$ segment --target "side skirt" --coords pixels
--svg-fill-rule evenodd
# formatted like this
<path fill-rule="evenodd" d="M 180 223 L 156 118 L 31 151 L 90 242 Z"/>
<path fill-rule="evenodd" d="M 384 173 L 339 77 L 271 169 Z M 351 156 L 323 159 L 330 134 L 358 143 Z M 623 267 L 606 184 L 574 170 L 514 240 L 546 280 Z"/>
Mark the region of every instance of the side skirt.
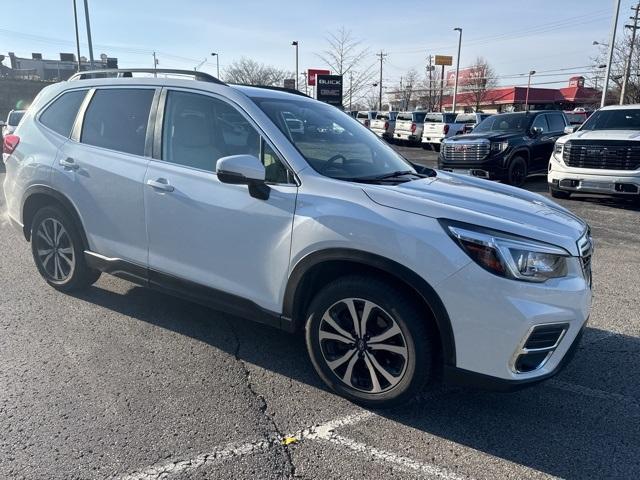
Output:
<path fill-rule="evenodd" d="M 132 282 L 144 286 L 209 307 L 215 310 L 244 318 L 287 331 L 293 331 L 293 321 L 279 314 L 263 308 L 250 300 L 190 281 L 117 258 L 111 258 L 89 251 L 85 251 L 85 259 L 90 267 Z"/>

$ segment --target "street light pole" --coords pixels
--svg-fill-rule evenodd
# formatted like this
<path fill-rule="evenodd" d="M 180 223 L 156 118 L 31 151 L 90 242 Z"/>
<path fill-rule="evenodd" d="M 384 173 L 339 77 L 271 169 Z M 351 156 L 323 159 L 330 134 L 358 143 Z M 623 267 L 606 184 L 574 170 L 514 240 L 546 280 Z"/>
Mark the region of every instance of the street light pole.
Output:
<path fill-rule="evenodd" d="M 531 77 L 537 72 L 535 70 L 531 70 L 529 73 L 528 79 L 528 83 L 526 92 L 525 109 L 528 113 L 529 109 L 529 93 L 531 81 Z"/>
<path fill-rule="evenodd" d="M 293 41 L 291 46 L 295 46 L 296 56 L 295 78 L 295 82 L 296 90 L 299 90 L 299 77 L 298 73 L 299 65 L 299 42 L 297 41 Z"/>
<path fill-rule="evenodd" d="M 77 52 L 77 71 L 80 72 L 81 70 L 80 49 L 79 32 L 78 26 L 77 9 L 76 0 L 73 0 L 73 8 L 74 16 L 75 32 Z"/>
<path fill-rule="evenodd" d="M 219 54 L 215 52 L 214 51 L 211 55 L 216 57 L 216 64 L 217 78 L 221 77 L 220 76 L 219 63 Z"/>
<path fill-rule="evenodd" d="M 603 88 L 600 107 L 604 107 L 606 102 L 606 98 L 611 71 L 611 67 L 613 58 L 617 25 L 619 14 L 621 0 L 614 0 L 614 13 L 612 21 L 611 33 L 609 45 L 609 50 L 607 66 Z"/>
<path fill-rule="evenodd" d="M 462 35 L 462 28 L 457 27 L 453 30 L 459 32 L 458 52 L 457 56 L 454 88 L 452 107 L 452 112 L 456 111 L 457 94 L 458 84 L 459 69 L 460 61 L 461 43 Z"/>
<path fill-rule="evenodd" d="M 93 52 L 92 39 L 90 25 L 90 20 L 88 6 L 88 0 L 84 0 L 85 17 L 86 23 L 87 35 L 91 69 L 95 68 L 94 67 L 94 57 Z"/>

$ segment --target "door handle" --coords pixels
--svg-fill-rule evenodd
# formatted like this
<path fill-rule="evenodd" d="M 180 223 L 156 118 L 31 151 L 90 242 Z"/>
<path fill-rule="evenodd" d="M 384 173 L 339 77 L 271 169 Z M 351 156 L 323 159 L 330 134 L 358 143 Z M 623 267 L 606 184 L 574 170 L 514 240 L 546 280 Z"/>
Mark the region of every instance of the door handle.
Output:
<path fill-rule="evenodd" d="M 80 167 L 75 161 L 73 158 L 69 157 L 65 158 L 67 159 L 61 159 L 58 163 L 66 170 L 70 170 L 74 171 L 79 169 Z"/>
<path fill-rule="evenodd" d="M 166 192 L 172 192 L 176 189 L 171 185 L 170 185 L 167 179 L 163 178 L 159 178 L 155 180 L 147 180 L 146 184 L 155 189 L 160 190 Z"/>

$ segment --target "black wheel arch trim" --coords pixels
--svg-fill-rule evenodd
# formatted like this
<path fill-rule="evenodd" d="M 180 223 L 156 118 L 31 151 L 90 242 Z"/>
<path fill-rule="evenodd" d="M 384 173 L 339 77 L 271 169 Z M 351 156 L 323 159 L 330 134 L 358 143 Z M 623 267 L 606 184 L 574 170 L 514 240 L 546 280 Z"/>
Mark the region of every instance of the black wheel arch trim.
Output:
<path fill-rule="evenodd" d="M 336 261 L 343 261 L 359 263 L 364 266 L 377 269 L 397 277 L 416 292 L 431 309 L 434 318 L 439 331 L 444 363 L 455 367 L 456 358 L 454 337 L 450 319 L 442 301 L 437 293 L 430 284 L 414 271 L 391 259 L 360 250 L 343 248 L 332 248 L 309 253 L 295 265 L 289 278 L 285 292 L 283 306 L 283 318 L 291 321 L 291 330 L 296 330 L 304 320 L 296 311 L 302 294 L 300 287 L 305 279 L 305 275 L 315 267 L 325 262 Z"/>
<path fill-rule="evenodd" d="M 68 197 L 51 187 L 39 184 L 28 187 L 25 191 L 21 204 L 21 217 L 23 225 L 23 233 L 26 240 L 30 242 L 31 227 L 30 222 L 25 222 L 25 207 L 30 198 L 35 195 L 43 195 L 48 196 L 62 205 L 76 223 L 83 242 L 84 247 L 88 249 L 89 245 L 88 241 L 80 215 L 75 207 Z"/>

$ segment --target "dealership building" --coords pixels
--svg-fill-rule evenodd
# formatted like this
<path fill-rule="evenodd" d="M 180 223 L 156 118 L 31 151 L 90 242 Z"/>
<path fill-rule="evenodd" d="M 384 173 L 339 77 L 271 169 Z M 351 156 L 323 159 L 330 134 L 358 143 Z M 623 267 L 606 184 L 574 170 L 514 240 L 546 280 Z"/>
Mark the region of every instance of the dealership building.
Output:
<path fill-rule="evenodd" d="M 580 76 L 570 78 L 567 87 L 557 89 L 529 87 L 529 96 L 528 101 L 530 109 L 551 109 L 572 110 L 579 107 L 590 108 L 598 108 L 601 91 L 585 86 L 585 78 Z M 527 87 L 517 86 L 499 87 L 487 90 L 481 97 L 478 110 L 488 113 L 497 113 L 511 111 L 520 111 L 525 109 L 527 96 Z M 475 111 L 478 95 L 472 92 L 465 92 L 463 87 L 456 99 L 457 106 L 456 110 Z M 445 111 L 452 111 L 452 95 L 443 97 L 442 106 Z"/>
<path fill-rule="evenodd" d="M 5 72 L 6 76 L 33 80 L 54 81 L 59 81 L 67 79 L 76 72 L 78 67 L 76 57 L 73 53 L 59 53 L 59 59 L 44 59 L 41 53 L 32 53 L 31 58 L 23 58 L 16 56 L 14 52 L 9 52 L 10 69 Z M 103 53 L 100 57 L 94 60 L 93 69 L 117 68 L 118 64 L 117 58 L 109 57 Z M 90 64 L 85 57 L 81 57 L 81 70 L 88 70 L 92 69 Z"/>

